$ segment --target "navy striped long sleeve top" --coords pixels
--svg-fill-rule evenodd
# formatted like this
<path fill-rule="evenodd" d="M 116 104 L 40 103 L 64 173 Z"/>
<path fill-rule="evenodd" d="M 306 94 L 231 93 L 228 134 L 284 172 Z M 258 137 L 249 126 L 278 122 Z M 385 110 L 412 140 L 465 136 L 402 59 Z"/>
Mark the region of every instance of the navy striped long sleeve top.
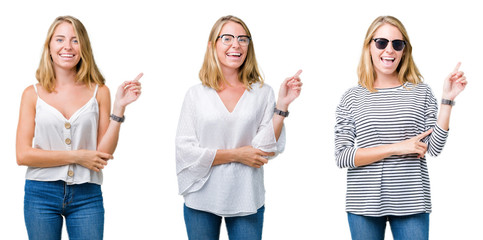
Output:
<path fill-rule="evenodd" d="M 429 86 L 423 83 L 416 85 L 406 83 L 402 86 L 392 88 L 380 89 L 376 92 L 372 93 L 360 85 L 350 89 L 344 94 L 336 111 L 335 144 L 336 165 L 341 168 L 348 168 L 347 177 L 346 211 L 359 215 L 370 216 L 384 216 L 391 215 L 400 216 L 431 212 L 430 184 L 426 160 L 417 158 L 417 154 L 395 155 L 365 166 L 356 167 L 354 163 L 355 154 L 358 148 L 366 148 L 395 143 L 406 140 L 432 128 L 433 132 L 423 140 L 428 146 L 427 153 L 436 157 L 442 150 L 449 133 L 436 125 L 437 115 L 437 102 Z"/>

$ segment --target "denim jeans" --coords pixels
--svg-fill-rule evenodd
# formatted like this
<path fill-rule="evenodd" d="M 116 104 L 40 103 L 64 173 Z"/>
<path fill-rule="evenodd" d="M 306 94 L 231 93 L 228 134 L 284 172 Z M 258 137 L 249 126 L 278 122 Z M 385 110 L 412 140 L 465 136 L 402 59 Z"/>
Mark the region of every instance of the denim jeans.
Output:
<path fill-rule="evenodd" d="M 427 240 L 429 237 L 429 213 L 424 213 L 405 216 L 394 216 L 372 217 L 357 215 L 348 213 L 348 218 L 351 234 L 353 240 L 375 240 L 384 239 L 385 233 L 386 221 L 389 221 L 394 240 Z"/>
<path fill-rule="evenodd" d="M 87 183 L 76 185 L 68 185 L 63 181 L 52 181 L 54 182 L 26 180 L 25 188 L 24 209 L 25 222 L 28 234 L 30 240 L 56 240 L 61 239 L 62 232 L 63 216 L 66 222 L 67 230 L 70 240 L 94 240 L 103 239 L 104 219 L 104 214 L 103 199 L 100 185 Z"/>
<path fill-rule="evenodd" d="M 222 217 L 208 212 L 196 210 L 188 207 L 184 204 L 184 216 L 189 240 L 214 240 L 219 239 Z M 228 234 L 230 240 L 260 240 L 262 237 L 263 220 L 265 207 L 263 206 L 257 210 L 257 213 L 250 215 L 238 217 L 225 217 L 225 221 Z"/>

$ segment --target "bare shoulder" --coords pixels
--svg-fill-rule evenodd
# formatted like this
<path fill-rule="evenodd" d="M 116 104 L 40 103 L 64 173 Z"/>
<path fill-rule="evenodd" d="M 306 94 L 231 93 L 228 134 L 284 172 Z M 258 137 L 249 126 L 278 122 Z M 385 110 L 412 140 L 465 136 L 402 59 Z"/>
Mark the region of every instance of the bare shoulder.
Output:
<path fill-rule="evenodd" d="M 104 86 L 99 86 L 98 90 L 98 94 L 110 94 L 110 91 L 108 87 L 106 86 L 108 85 L 102 85 Z"/>
<path fill-rule="evenodd" d="M 36 103 L 37 98 L 37 94 L 33 85 L 30 85 L 24 89 L 22 96 L 22 104 L 29 104 Z"/>
<path fill-rule="evenodd" d="M 100 104 L 107 101 L 108 102 L 110 103 L 110 91 L 106 84 L 102 86 L 99 86 L 96 98 L 99 103 Z"/>

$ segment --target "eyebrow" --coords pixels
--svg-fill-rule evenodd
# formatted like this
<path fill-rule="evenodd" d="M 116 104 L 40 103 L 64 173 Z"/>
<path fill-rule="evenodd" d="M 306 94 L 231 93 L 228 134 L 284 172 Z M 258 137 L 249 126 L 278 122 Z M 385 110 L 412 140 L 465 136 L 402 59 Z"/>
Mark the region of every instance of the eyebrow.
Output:
<path fill-rule="evenodd" d="M 63 35 L 57 35 L 53 36 L 54 38 L 57 37 L 67 38 Z M 74 36 L 70 39 L 74 39 L 75 38 L 76 40 L 77 36 Z"/>

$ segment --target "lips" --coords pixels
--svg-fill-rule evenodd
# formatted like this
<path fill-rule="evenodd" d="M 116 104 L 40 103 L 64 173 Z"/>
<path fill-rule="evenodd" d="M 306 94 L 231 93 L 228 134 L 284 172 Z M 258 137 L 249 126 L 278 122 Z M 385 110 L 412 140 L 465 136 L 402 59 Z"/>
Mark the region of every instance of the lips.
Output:
<path fill-rule="evenodd" d="M 72 54 L 59 54 L 60 57 L 65 58 L 72 58 L 76 55 Z"/>
<path fill-rule="evenodd" d="M 240 53 L 227 53 L 226 55 L 230 57 L 241 57 L 242 54 Z"/>
<path fill-rule="evenodd" d="M 394 63 L 395 59 L 396 58 L 390 57 L 381 57 L 381 60 L 384 65 L 392 65 Z"/>

